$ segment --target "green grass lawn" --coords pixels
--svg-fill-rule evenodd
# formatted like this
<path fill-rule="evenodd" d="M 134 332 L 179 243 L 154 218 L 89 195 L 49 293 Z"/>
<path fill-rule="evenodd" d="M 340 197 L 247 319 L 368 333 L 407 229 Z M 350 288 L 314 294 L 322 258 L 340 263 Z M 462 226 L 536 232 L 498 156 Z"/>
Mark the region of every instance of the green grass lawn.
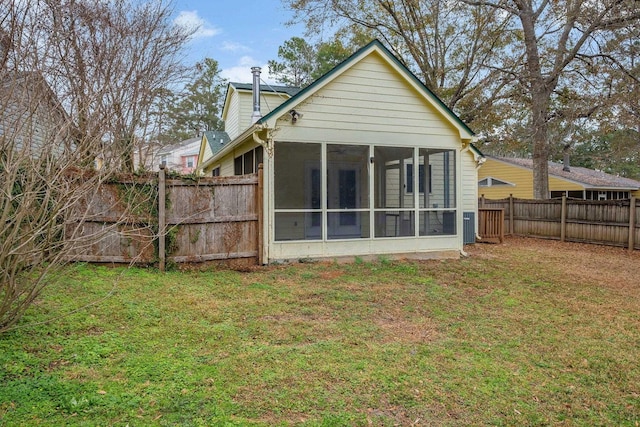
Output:
<path fill-rule="evenodd" d="M 152 269 L 131 269 L 76 265 L 65 270 L 65 284 L 49 287 L 20 323 L 21 328 L 0 336 L 0 425 L 84 425 L 88 426 L 211 425 L 405 426 L 410 425 L 638 425 L 640 421 L 640 278 L 637 283 L 610 283 L 605 272 L 599 277 L 567 272 L 576 253 L 564 246 L 538 249 L 526 244 L 512 247 L 497 245 L 479 249 L 483 254 L 455 261 L 323 263 L 261 268 L 250 272 L 220 270 L 160 273 Z M 614 249 L 614 256 L 624 258 L 626 252 Z M 95 303 L 76 313 L 71 310 Z M 32 325 L 54 317 L 50 323 Z"/>

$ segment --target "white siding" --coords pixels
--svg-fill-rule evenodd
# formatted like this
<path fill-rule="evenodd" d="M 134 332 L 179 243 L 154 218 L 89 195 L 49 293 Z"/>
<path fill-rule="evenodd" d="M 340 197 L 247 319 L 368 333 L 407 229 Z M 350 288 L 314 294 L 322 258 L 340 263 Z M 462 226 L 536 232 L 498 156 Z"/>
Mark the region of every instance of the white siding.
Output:
<path fill-rule="evenodd" d="M 242 91 L 236 91 L 239 107 L 237 110 L 238 118 L 239 133 L 251 126 L 251 118 L 253 111 L 253 94 L 249 91 L 244 90 Z M 262 116 L 266 115 L 284 102 L 289 99 L 288 95 L 270 92 L 262 92 L 260 99 L 261 104 L 260 109 Z M 233 139 L 235 136 L 229 136 Z"/>
<path fill-rule="evenodd" d="M 463 212 L 476 212 L 478 204 L 478 192 L 476 163 L 472 151 L 462 152 L 462 182 L 463 204 Z"/>
<path fill-rule="evenodd" d="M 239 119 L 240 115 L 239 106 L 239 96 L 237 91 L 233 90 L 230 96 L 229 106 L 225 116 L 225 130 L 231 139 L 232 140 L 240 134 L 240 128 Z"/>
<path fill-rule="evenodd" d="M 403 146 L 418 146 L 448 148 L 460 148 L 460 137 L 458 131 L 442 117 L 438 111 L 423 98 L 416 95 L 416 91 L 407 82 L 400 78 L 389 65 L 378 60 L 372 55 L 352 67 L 303 103 L 294 108 L 303 115 L 294 126 L 288 119 L 288 115 L 284 116 L 285 120 L 279 120 L 277 126 L 280 130 L 275 135 L 275 140 L 282 140 L 303 142 L 370 143 Z"/>

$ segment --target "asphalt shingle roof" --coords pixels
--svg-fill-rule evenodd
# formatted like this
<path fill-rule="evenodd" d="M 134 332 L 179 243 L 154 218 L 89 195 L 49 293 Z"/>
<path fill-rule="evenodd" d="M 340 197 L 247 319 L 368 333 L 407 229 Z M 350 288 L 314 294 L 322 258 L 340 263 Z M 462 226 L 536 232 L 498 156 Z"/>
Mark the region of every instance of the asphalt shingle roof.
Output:
<path fill-rule="evenodd" d="M 585 187 L 596 188 L 617 188 L 640 189 L 640 182 L 627 178 L 608 174 L 604 172 L 576 166 L 570 166 L 570 171 L 564 171 L 561 163 L 549 162 L 549 174 L 558 177 L 563 178 L 584 184 Z M 531 169 L 533 168 L 533 159 L 514 158 L 496 157 L 496 159 L 519 166 Z"/>
<path fill-rule="evenodd" d="M 225 131 L 205 131 L 204 134 L 211 149 L 213 154 L 215 154 L 219 151 L 230 141 L 230 137 L 228 135 Z"/>
<path fill-rule="evenodd" d="M 298 87 L 285 86 L 277 85 L 266 85 L 260 84 L 260 92 L 280 93 L 284 93 L 292 97 L 302 90 Z M 240 90 L 252 90 L 252 83 L 243 83 L 231 82 L 230 85 Z"/>

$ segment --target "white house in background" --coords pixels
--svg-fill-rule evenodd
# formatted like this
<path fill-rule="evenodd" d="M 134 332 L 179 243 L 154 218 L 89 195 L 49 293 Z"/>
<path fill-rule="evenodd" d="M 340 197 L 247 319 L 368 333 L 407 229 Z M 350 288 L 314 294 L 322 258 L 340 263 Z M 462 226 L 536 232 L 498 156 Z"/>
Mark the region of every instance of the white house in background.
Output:
<path fill-rule="evenodd" d="M 198 158 L 202 137 L 196 137 L 182 141 L 178 143 L 164 146 L 157 146 L 147 145 L 140 148 L 134 155 L 136 169 L 143 167 L 148 170 L 159 171 L 160 165 L 164 165 L 166 169 L 183 174 L 189 174 L 195 171 L 198 163 Z"/>
<path fill-rule="evenodd" d="M 223 114 L 231 140 L 210 156 L 202 157 L 198 167 L 207 175 L 239 175 L 256 172 L 258 164 L 263 163 L 263 257 L 264 262 L 306 258 L 329 258 L 388 255 L 402 257 L 458 257 L 465 242 L 474 242 L 477 219 L 477 169 L 483 156 L 472 144 L 474 133 L 378 41 L 374 40 L 306 88 L 286 96 L 271 95 L 266 114 L 261 108 L 264 97 L 259 80 L 259 69 L 253 69 L 252 97 L 230 84 Z"/>

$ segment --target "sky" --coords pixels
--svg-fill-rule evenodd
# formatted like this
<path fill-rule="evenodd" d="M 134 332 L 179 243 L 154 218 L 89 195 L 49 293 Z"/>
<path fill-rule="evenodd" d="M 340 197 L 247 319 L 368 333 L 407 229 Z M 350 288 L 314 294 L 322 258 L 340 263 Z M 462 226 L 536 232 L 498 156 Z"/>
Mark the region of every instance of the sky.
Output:
<path fill-rule="evenodd" d="M 267 61 L 277 58 L 278 47 L 293 36 L 304 37 L 304 26 L 300 24 L 293 27 L 284 24 L 293 17 L 292 12 L 285 10 L 280 0 L 246 0 L 240 1 L 218 0 L 174 0 L 175 10 L 174 22 L 191 28 L 200 27 L 187 47 L 186 64 L 191 65 L 208 57 L 218 61 L 222 77 L 234 82 L 250 83 L 252 79 L 250 67 L 255 66 L 262 67 L 262 79 L 270 83 L 274 83 L 273 77 L 268 76 Z"/>

